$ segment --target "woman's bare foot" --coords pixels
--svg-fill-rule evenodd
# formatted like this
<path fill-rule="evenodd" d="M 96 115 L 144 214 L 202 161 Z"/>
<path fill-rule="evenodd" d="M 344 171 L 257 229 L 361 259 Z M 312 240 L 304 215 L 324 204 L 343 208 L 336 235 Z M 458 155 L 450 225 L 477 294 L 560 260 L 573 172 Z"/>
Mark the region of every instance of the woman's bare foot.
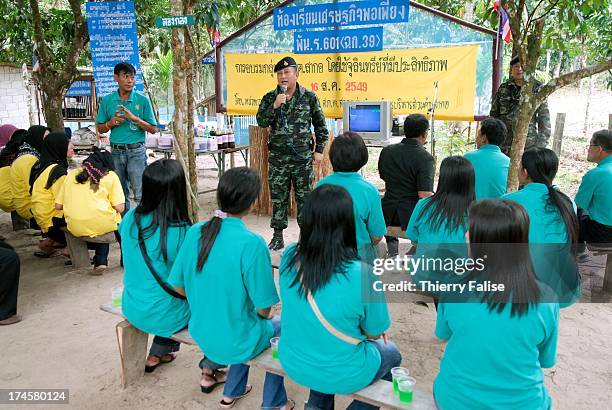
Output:
<path fill-rule="evenodd" d="M 148 367 L 152 367 L 156 366 L 160 364 L 168 363 L 172 361 L 176 358 L 176 356 L 172 354 L 167 354 L 161 357 L 149 355 L 147 358 L 146 365 Z"/>
<path fill-rule="evenodd" d="M 203 392 L 211 392 L 214 387 L 219 384 L 225 383 L 228 374 L 224 371 L 218 370 L 213 371 L 209 369 L 202 369 L 202 376 L 200 384 Z"/>

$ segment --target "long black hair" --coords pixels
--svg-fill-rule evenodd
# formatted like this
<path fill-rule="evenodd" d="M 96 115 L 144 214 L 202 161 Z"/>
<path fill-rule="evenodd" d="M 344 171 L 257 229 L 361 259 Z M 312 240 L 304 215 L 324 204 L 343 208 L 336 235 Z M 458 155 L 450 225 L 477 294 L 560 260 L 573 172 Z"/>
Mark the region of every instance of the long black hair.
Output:
<path fill-rule="evenodd" d="M 167 231 L 170 226 L 183 226 L 187 229 L 191 224 L 187 204 L 187 193 L 185 173 L 182 166 L 178 161 L 170 159 L 162 159 L 148 165 L 143 172 L 142 181 L 142 198 L 134 212 L 134 219 L 138 234 L 139 244 L 143 250 L 144 241 L 154 235 L 159 228 L 160 232 L 160 249 L 164 262 L 168 261 L 167 242 Z M 142 216 L 151 214 L 151 223 L 147 226 L 142 226 Z"/>
<path fill-rule="evenodd" d="M 50 189 L 54 182 L 62 176 L 67 174 L 68 164 L 67 154 L 70 141 L 64 132 L 52 132 L 44 139 L 40 153 L 40 157 L 39 161 L 35 163 L 31 170 L 30 177 L 30 187 L 32 188 L 37 178 L 50 166 L 55 164 L 55 166 L 49 175 L 45 185 L 45 189 Z"/>
<path fill-rule="evenodd" d="M 83 184 L 89 180 L 91 189 L 95 192 L 97 191 L 101 179 L 111 171 L 115 171 L 114 162 L 111 153 L 105 150 L 100 150 L 96 147 L 93 148 L 93 153 L 84 160 L 82 166 L 82 171 L 75 176 L 76 183 Z"/>
<path fill-rule="evenodd" d="M 490 310 L 503 311 L 507 303 L 512 303 L 511 316 L 526 314 L 532 304 L 537 303 L 540 297 L 540 290 L 537 283 L 528 247 L 529 229 L 529 216 L 522 206 L 512 200 L 486 199 L 474 203 L 469 210 L 469 241 L 470 255 L 472 259 L 485 261 L 485 269 L 486 279 L 495 284 L 504 284 L 504 291 L 485 292 L 482 300 L 487 302 Z M 466 280 L 470 280 L 482 274 L 474 271 Z"/>
<path fill-rule="evenodd" d="M 577 243 L 578 239 L 578 222 L 571 199 L 566 195 L 553 186 L 553 181 L 556 175 L 559 164 L 559 160 L 556 154 L 551 149 L 536 147 L 525 151 L 522 157 L 522 166 L 526 171 L 531 181 L 546 185 L 549 195 L 547 206 L 552 206 L 558 209 L 566 229 L 569 243 Z"/>
<path fill-rule="evenodd" d="M 234 215 L 239 215 L 244 213 L 249 210 L 260 194 L 261 188 L 261 180 L 257 173 L 246 167 L 237 167 L 229 170 L 223 174 L 219 181 L 217 189 L 217 201 L 219 208 L 222 212 Z M 202 225 L 200 240 L 200 250 L 197 261 L 196 270 L 201 271 L 208 258 L 213 245 L 221 228 L 222 220 L 221 216 L 213 216 L 207 223 Z"/>
<path fill-rule="evenodd" d="M 326 184 L 315 189 L 308 196 L 302 209 L 299 241 L 289 260 L 288 269 L 295 267 L 297 272 L 291 287 L 299 285 L 298 291 L 300 295 L 313 294 L 327 284 L 335 273 L 346 274 L 347 262 L 358 259 L 353 206 L 353 202 L 350 195 L 346 189 L 339 186 Z"/>
<path fill-rule="evenodd" d="M 420 219 L 431 210 L 426 222 L 432 229 L 437 230 L 445 227 L 450 232 L 466 227 L 466 218 L 469 207 L 475 199 L 475 176 L 473 167 L 469 160 L 461 156 L 449 156 L 442 161 L 440 171 L 436 192 L 429 199 L 419 214 Z"/>

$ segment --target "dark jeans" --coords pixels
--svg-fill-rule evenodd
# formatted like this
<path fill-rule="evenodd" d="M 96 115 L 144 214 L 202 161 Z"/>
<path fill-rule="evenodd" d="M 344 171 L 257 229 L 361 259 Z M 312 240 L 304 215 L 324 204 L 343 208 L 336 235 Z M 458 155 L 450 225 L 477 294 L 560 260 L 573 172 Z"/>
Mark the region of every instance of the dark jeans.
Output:
<path fill-rule="evenodd" d="M 108 259 L 109 251 L 110 247 L 108 243 L 101 243 L 87 242 L 87 246 L 89 250 L 94 250 L 95 252 L 93 260 L 94 262 L 94 266 L 108 265 Z"/>
<path fill-rule="evenodd" d="M 148 355 L 162 357 L 170 353 L 177 352 L 180 350 L 180 343 L 169 338 L 159 336 L 155 336 Z"/>
<path fill-rule="evenodd" d="M 17 314 L 17 304 L 20 270 L 20 261 L 18 256 L 11 246 L 1 241 L 0 242 L 0 321 Z"/>
<path fill-rule="evenodd" d="M 372 381 L 372 383 L 381 379 L 383 380 L 392 381 L 391 368 L 400 366 L 401 362 L 401 354 L 395 344 L 390 341 L 385 345 L 381 338 L 379 340 L 365 342 L 368 343 L 374 343 L 380 353 L 381 359 L 381 364 L 377 373 Z M 305 407 L 306 410 L 334 410 L 334 395 L 322 393 L 310 389 L 309 399 Z M 346 410 L 375 410 L 380 408 L 357 400 L 354 400 Z"/>
<path fill-rule="evenodd" d="M 138 148 L 130 149 L 112 149 L 112 154 L 115 170 L 121 182 L 125 198 L 125 208 L 124 215 L 130 208 L 130 186 L 137 205 L 140 201 L 142 192 L 142 175 L 147 164 L 146 150 L 144 142 Z"/>
<path fill-rule="evenodd" d="M 579 240 L 580 244 L 587 243 L 600 244 L 610 246 L 612 246 L 612 226 L 603 225 L 591 219 L 587 211 L 579 207 L 578 214 L 580 231 L 579 236 Z"/>
<path fill-rule="evenodd" d="M 49 238 L 65 246 L 67 245 L 65 234 L 62 228 L 66 227 L 66 223 L 64 218 L 60 218 L 52 217 L 52 223 L 53 225 L 49 228 L 47 232 L 42 234 L 42 238 Z"/>

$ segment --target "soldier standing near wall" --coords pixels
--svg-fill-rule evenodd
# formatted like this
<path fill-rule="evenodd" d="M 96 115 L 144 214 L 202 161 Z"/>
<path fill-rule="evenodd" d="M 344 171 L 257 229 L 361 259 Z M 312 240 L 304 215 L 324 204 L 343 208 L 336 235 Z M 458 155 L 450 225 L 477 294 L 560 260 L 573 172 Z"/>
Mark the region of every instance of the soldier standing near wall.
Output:
<path fill-rule="evenodd" d="M 275 65 L 274 70 L 277 76 L 278 86 L 263 97 L 257 113 L 257 122 L 260 127 L 271 127 L 268 146 L 269 150 L 269 184 L 273 209 L 271 225 L 275 232 L 269 246 L 272 251 L 284 248 L 283 230 L 288 227 L 288 213 L 290 189 L 293 184 L 298 210 L 298 224 L 306 195 L 312 190 L 313 177 L 313 164 L 321 163 L 323 150 L 329 136 L 321 106 L 315 94 L 297 83 L 299 74 L 297 64 L 293 58 L 285 57 Z M 315 133 L 314 152 L 311 130 L 312 123 Z"/>
<path fill-rule="evenodd" d="M 518 112 L 521 88 L 524 83 L 522 68 L 518 57 L 514 57 L 510 63 L 510 78 L 505 82 L 501 84 L 493 101 L 490 116 L 502 120 L 506 126 L 508 131 L 507 137 L 501 147 L 502 152 L 509 156 L 514 136 L 514 129 L 516 124 Z M 534 147 L 546 147 L 551 134 L 550 115 L 546 100 L 537 109 L 530 122 L 525 146 L 525 150 Z M 537 92 L 543 85 L 537 81 L 534 87 L 534 92 Z"/>

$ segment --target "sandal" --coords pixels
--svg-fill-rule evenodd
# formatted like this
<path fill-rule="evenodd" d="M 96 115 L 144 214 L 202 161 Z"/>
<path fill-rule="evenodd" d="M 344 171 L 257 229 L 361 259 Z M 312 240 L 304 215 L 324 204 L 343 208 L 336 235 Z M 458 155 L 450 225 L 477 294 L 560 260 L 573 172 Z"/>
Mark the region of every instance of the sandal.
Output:
<path fill-rule="evenodd" d="M 227 380 L 221 380 L 221 381 L 217 378 L 219 375 L 227 377 L 227 373 L 223 371 L 216 370 L 211 374 L 207 374 L 203 372 L 202 371 L 202 375 L 213 380 L 215 382 L 214 383 L 208 386 L 202 386 L 201 384 L 201 392 L 207 394 L 211 393 L 215 388 L 218 385 L 224 384 Z"/>
<path fill-rule="evenodd" d="M 241 399 L 245 397 L 250 393 L 252 389 L 252 385 L 247 385 L 245 391 L 242 395 L 235 397 L 229 402 L 227 402 L 223 399 L 221 400 L 219 404 L 221 408 L 225 408 L 228 409 L 234 407 L 235 404 Z"/>
<path fill-rule="evenodd" d="M 152 355 L 153 357 L 157 357 L 160 361 L 158 363 L 152 366 L 145 365 L 145 372 L 147 373 L 151 373 L 159 366 L 165 364 L 170 363 L 176 359 L 175 355 L 169 353 L 169 354 L 165 355 L 161 357 Z M 163 360 L 164 357 L 170 357 L 170 359 L 168 360 Z"/>

